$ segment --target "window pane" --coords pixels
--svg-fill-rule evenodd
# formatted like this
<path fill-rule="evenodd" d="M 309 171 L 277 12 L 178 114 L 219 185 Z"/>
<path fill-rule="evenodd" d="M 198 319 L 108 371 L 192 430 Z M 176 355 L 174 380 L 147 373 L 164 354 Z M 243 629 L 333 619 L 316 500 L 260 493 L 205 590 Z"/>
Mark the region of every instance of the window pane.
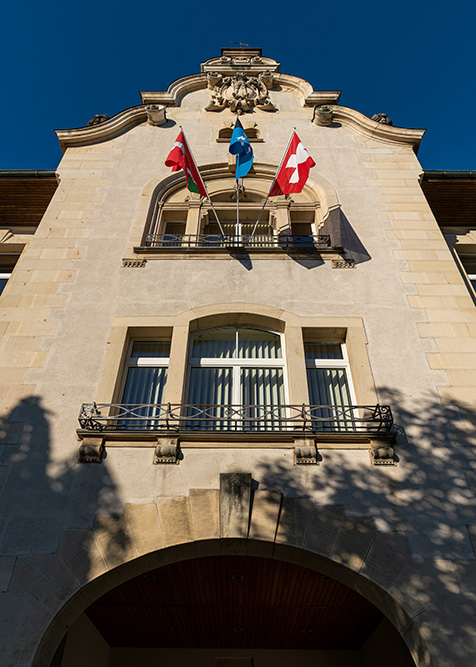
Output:
<path fill-rule="evenodd" d="M 305 354 L 305 358 L 310 360 L 321 359 L 343 359 L 342 347 L 340 343 L 328 343 L 306 342 L 304 344 Z"/>
<path fill-rule="evenodd" d="M 284 419 L 284 409 L 280 407 L 284 404 L 284 389 L 283 368 L 242 368 L 241 373 L 241 393 L 244 410 L 243 428 L 257 430 L 280 430 L 283 425 L 281 420 Z"/>
<path fill-rule="evenodd" d="M 193 343 L 192 356 L 195 359 L 210 358 L 232 358 L 236 356 L 236 335 L 234 327 L 233 328 L 221 329 L 195 334 Z"/>
<path fill-rule="evenodd" d="M 159 417 L 162 400 L 167 377 L 167 368 L 144 367 L 146 368 L 129 368 L 122 403 L 129 412 L 126 419 L 119 421 L 119 428 L 126 429 L 153 429 L 161 425 Z"/>
<path fill-rule="evenodd" d="M 239 349 L 238 353 L 240 358 L 267 359 L 274 359 L 282 357 L 280 336 L 269 332 L 250 329 L 239 329 L 238 333 Z"/>
<path fill-rule="evenodd" d="M 274 232 L 273 228 L 269 224 L 261 222 L 255 227 L 255 223 L 242 223 L 242 235 L 250 235 L 254 232 L 255 235 L 260 235 L 273 236 Z"/>
<path fill-rule="evenodd" d="M 187 423 L 187 428 L 198 429 L 228 429 L 234 426 L 228 418 L 227 406 L 231 404 L 232 390 L 232 368 L 191 368 L 189 390 L 187 403 L 191 404 L 187 409 L 186 416 L 192 418 Z"/>
<path fill-rule="evenodd" d="M 167 368 L 143 367 L 138 368 L 129 368 L 124 394 L 123 403 L 140 404 L 158 404 L 162 402 L 163 393 L 167 376 Z"/>
<path fill-rule="evenodd" d="M 163 247 L 174 247 L 182 245 L 183 237 L 185 233 L 186 226 L 185 223 L 178 223 L 170 222 L 166 224 L 165 232 L 163 239 Z"/>
<path fill-rule="evenodd" d="M 133 344 L 131 356 L 133 358 L 143 357 L 166 358 L 170 357 L 170 341 L 135 341 Z"/>
<path fill-rule="evenodd" d="M 8 278 L 0 278 L 0 296 L 3 291 L 8 281 Z"/>
<path fill-rule="evenodd" d="M 313 426 L 314 430 L 353 430 L 353 412 L 347 408 L 351 403 L 345 369 L 322 369 L 308 369 L 307 373 L 312 416 L 315 420 Z"/>

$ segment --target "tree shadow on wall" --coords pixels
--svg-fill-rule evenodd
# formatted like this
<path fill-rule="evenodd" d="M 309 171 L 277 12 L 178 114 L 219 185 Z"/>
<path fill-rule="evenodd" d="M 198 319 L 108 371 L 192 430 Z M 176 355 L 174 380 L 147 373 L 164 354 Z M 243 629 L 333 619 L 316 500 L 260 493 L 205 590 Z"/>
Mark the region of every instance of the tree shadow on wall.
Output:
<path fill-rule="evenodd" d="M 425 638 L 434 656 L 453 656 L 455 665 L 467 664 L 468 657 L 476 648 L 474 625 L 476 610 L 474 575 L 476 564 L 473 550 L 476 546 L 476 436 L 474 411 L 460 403 L 446 407 L 428 393 L 428 398 L 412 406 L 410 398 L 398 390 L 383 387 L 379 392 L 382 404 L 390 404 L 394 413 L 398 463 L 394 466 L 372 466 L 365 452 L 321 449 L 321 466 L 289 466 L 288 461 L 262 465 L 252 473 L 260 490 L 280 490 L 285 498 L 308 499 L 316 506 L 337 517 L 345 511 L 347 517 L 372 517 L 375 521 L 378 534 L 387 533 L 394 550 L 387 563 L 387 570 L 380 573 L 386 589 L 397 599 L 405 599 L 407 612 L 424 627 Z M 381 548 L 373 537 L 369 547 Z M 402 572 L 411 558 L 411 569 Z M 306 539 L 320 539 L 308 532 Z M 360 557 L 357 553 L 349 553 L 347 558 Z M 270 512 L 269 521 L 276 520 Z"/>
<path fill-rule="evenodd" d="M 87 545 L 93 542 L 91 535 L 96 513 L 101 512 L 115 514 L 119 505 L 116 483 L 106 464 L 98 465 L 84 465 L 77 462 L 77 444 L 72 448 L 75 442 L 75 433 L 73 424 L 62 452 L 57 440 L 54 451 L 51 435 L 51 425 L 56 415 L 43 406 L 41 396 L 31 396 L 21 400 L 13 410 L 0 419 L 0 433 L 4 444 L 0 444 L 0 472 L 4 472 L 4 480 L 0 490 L 0 554 L 11 567 L 8 589 L 13 595 L 3 594 L 4 605 L 0 607 L 0 616 L 5 644 L 6 664 L 30 664 L 37 642 L 60 606 L 95 574 L 112 566 L 130 546 L 122 531 L 122 539 L 102 540 L 94 553 L 95 563 L 89 553 Z M 18 627 L 31 627 L 18 642 Z M 29 601 L 15 605 L 15 614 L 11 606 L 17 597 Z M 72 567 L 81 551 L 81 569 Z M 64 544 L 67 535 L 69 539 L 69 546 Z M 61 559 L 55 557 L 59 550 Z M 32 613 L 36 622 L 31 623 Z"/>

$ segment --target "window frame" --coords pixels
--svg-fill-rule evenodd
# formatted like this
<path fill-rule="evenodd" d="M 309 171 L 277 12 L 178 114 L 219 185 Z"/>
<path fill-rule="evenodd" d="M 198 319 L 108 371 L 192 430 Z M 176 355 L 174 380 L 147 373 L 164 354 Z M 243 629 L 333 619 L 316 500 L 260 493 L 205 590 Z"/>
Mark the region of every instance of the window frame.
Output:
<path fill-rule="evenodd" d="M 124 395 L 130 368 L 155 368 L 160 367 L 169 370 L 170 362 L 170 349 L 168 357 L 141 357 L 133 358 L 132 355 L 134 344 L 137 342 L 147 343 L 145 342 L 167 342 L 171 343 L 171 340 L 166 338 L 151 338 L 144 339 L 140 338 L 133 338 L 129 341 L 127 353 L 124 364 L 121 382 L 118 393 L 119 399 L 119 404 L 124 404 Z M 164 384 L 164 394 L 167 381 L 168 377 Z"/>
<path fill-rule="evenodd" d="M 0 291 L 0 298 L 1 298 L 10 278 L 11 278 L 12 274 L 12 272 L 1 272 L 0 270 L 0 280 L 6 280 L 5 284 L 1 290 Z"/>
<path fill-rule="evenodd" d="M 357 400 L 352 377 L 350 362 L 346 345 L 344 341 L 328 340 L 320 340 L 304 339 L 304 351 L 306 344 L 311 343 L 341 345 L 342 359 L 330 358 L 314 359 L 310 359 L 305 356 L 306 375 L 308 369 L 344 369 L 349 390 L 349 394 L 351 401 L 351 405 L 357 405 Z M 311 400 L 309 386 L 308 382 L 308 395 L 309 403 L 311 406 Z"/>
<path fill-rule="evenodd" d="M 241 405 L 241 368 L 282 368 L 283 372 L 283 405 L 289 404 L 289 392 L 285 340 L 284 334 L 276 331 L 254 327 L 235 325 L 231 326 L 214 327 L 207 329 L 196 331 L 190 334 L 189 341 L 187 372 L 185 387 L 185 395 L 188 401 L 191 379 L 191 368 L 232 368 L 232 405 Z M 233 358 L 207 357 L 201 359 L 192 356 L 195 336 L 211 331 L 223 330 L 224 329 L 235 329 L 235 344 L 238 345 L 238 329 L 245 329 L 270 333 L 279 337 L 281 346 L 281 358 L 265 358 L 259 359 L 239 357 Z"/>

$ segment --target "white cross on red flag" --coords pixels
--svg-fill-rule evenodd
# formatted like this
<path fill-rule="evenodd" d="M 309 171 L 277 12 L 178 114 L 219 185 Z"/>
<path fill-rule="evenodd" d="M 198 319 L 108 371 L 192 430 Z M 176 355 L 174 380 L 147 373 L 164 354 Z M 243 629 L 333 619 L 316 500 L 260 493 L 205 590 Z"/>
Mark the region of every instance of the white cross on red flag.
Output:
<path fill-rule="evenodd" d="M 310 169 L 316 164 L 303 145 L 296 132 L 294 130 L 292 138 L 279 170 L 276 176 L 275 182 L 268 196 L 274 196 L 301 192 L 308 178 Z"/>

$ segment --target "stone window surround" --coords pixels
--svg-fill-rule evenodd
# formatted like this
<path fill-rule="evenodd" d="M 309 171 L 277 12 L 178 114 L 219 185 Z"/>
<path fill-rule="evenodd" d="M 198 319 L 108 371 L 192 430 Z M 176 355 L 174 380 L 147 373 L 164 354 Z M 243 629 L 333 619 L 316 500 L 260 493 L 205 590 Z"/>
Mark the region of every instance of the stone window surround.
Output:
<path fill-rule="evenodd" d="M 294 404 L 309 403 L 309 399 L 304 352 L 304 340 L 315 340 L 345 342 L 348 352 L 350 369 L 357 405 L 374 405 L 379 402 L 374 384 L 366 347 L 367 343 L 363 320 L 357 317 L 301 317 L 266 306 L 259 308 L 254 304 L 241 304 L 239 309 L 230 310 L 230 304 L 217 304 L 183 312 L 175 317 L 117 317 L 113 320 L 108 339 L 108 348 L 97 397 L 86 397 L 101 403 L 110 403 L 120 400 L 120 392 L 130 341 L 157 338 L 171 338 L 171 345 L 168 376 L 163 402 L 181 403 L 185 396 L 190 335 L 196 331 L 227 326 L 255 327 L 283 334 L 285 342 L 287 375 L 289 387 L 289 403 Z M 365 449 L 368 445 L 358 447 Z"/>
<path fill-rule="evenodd" d="M 204 232 L 208 223 L 215 223 L 216 220 L 210 205 L 207 201 L 201 202 L 197 194 L 196 198 L 191 195 L 188 201 L 177 204 L 160 203 L 155 207 L 148 232 L 161 235 L 166 233 L 166 225 L 170 222 L 175 223 L 179 221 L 185 223 L 184 234 L 189 235 L 198 235 Z M 318 234 L 320 225 L 319 202 L 311 203 L 295 203 L 281 198 L 277 200 L 269 200 L 259 222 L 272 227 L 275 233 L 292 233 L 292 227 L 293 217 L 297 214 L 303 214 L 310 223 L 313 234 Z M 236 218 L 236 202 L 214 202 L 215 207 L 219 214 L 220 221 L 223 221 L 223 213 L 227 214 L 230 219 Z M 251 214 L 257 218 L 263 202 L 240 202 L 240 210 L 243 216 Z"/>
<path fill-rule="evenodd" d="M 450 249 L 456 264 L 470 295 L 476 304 L 476 290 L 474 285 L 476 277 L 476 272 L 468 271 L 468 264 L 476 265 L 476 230 L 473 225 L 466 227 L 443 227 L 441 230 Z"/>
<path fill-rule="evenodd" d="M 146 235 L 151 231 L 160 233 L 160 228 L 154 229 L 153 220 L 159 219 L 161 207 L 166 211 L 185 211 L 186 234 L 198 234 L 201 229 L 203 213 L 210 207 L 207 202 L 202 204 L 199 196 L 188 192 L 185 185 L 184 171 L 180 171 L 163 178 L 153 179 L 146 184 L 139 199 L 137 212 L 131 232 L 125 257 L 138 257 L 144 245 Z M 312 211 L 314 218 L 315 233 L 320 233 L 323 225 L 333 210 L 340 207 L 337 195 L 331 183 L 319 175 L 317 180 L 309 178 L 301 194 L 293 195 L 292 209 Z M 234 186 L 234 165 L 232 160 L 227 164 L 199 165 L 201 174 L 205 181 L 211 197 L 223 192 L 231 192 Z M 255 163 L 249 176 L 247 190 L 265 198 L 277 170 L 278 164 L 265 164 Z M 277 232 L 290 229 L 290 201 L 281 197 L 272 200 L 269 205 L 272 210 L 273 223 Z M 260 209 L 262 204 L 254 202 L 253 207 Z"/>

